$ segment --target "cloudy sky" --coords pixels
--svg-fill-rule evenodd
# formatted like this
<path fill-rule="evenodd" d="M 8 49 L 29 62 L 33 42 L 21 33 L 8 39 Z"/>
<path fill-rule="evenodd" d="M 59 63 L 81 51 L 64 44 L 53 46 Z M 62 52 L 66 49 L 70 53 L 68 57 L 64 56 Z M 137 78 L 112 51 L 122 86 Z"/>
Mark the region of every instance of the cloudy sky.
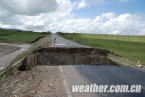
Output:
<path fill-rule="evenodd" d="M 68 32 L 91 33 L 102 34 L 128 34 L 145 35 L 145 0 L 0 0 L 0 27 L 3 28 L 8 28 L 19 29 L 37 31 L 50 31 L 55 32 L 59 31 Z"/>

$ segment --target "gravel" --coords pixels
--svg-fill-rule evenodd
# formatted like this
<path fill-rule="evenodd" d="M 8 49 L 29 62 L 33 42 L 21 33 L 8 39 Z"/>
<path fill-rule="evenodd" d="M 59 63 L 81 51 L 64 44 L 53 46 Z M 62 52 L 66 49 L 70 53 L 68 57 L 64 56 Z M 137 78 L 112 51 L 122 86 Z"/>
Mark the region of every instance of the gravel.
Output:
<path fill-rule="evenodd" d="M 34 67 L 32 70 L 20 72 L 17 73 L 0 86 L 0 97 L 66 97 L 66 93 L 65 88 L 63 84 L 63 79 L 62 77 L 58 66 L 36 66 L 38 67 Z"/>

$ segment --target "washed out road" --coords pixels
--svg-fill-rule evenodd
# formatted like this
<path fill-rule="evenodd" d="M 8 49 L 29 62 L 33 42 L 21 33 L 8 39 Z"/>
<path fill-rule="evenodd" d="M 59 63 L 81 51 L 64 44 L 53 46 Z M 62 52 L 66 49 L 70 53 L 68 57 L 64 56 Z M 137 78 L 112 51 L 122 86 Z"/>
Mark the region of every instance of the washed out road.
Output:
<path fill-rule="evenodd" d="M 24 44 L 18 45 L 14 44 L 0 43 L 1 47 L 2 45 L 13 46 L 20 48 L 20 49 L 17 50 L 8 54 L 1 57 L 0 60 L 0 72 L 3 68 L 4 69 L 8 66 L 9 66 L 13 59 L 14 60 L 17 56 L 18 55 L 29 49 L 29 48 L 32 46 L 28 44 Z"/>
<path fill-rule="evenodd" d="M 81 65 L 77 64 L 79 65 L 66 65 L 60 66 L 61 70 L 63 73 L 65 85 L 67 90 L 68 94 L 69 97 L 145 97 L 145 72 L 130 67 L 120 66 L 97 66 L 85 65 Z M 87 85 L 94 84 L 94 83 L 98 85 L 132 85 L 137 84 L 142 85 L 142 89 L 141 93 L 72 93 L 72 85 Z M 86 47 L 88 46 L 81 45 L 65 39 L 61 37 L 56 34 L 52 34 L 51 39 L 52 43 L 51 47 L 76 47 L 80 48 L 82 47 Z"/>

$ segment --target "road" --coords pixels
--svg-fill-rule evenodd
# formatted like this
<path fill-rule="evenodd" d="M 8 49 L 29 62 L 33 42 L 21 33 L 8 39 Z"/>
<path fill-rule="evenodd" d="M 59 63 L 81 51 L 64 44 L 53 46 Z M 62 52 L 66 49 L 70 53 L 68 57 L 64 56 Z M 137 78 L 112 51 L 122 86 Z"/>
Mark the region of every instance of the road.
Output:
<path fill-rule="evenodd" d="M 77 64 L 79 65 L 71 65 L 61 66 L 61 67 L 63 74 L 65 82 L 66 89 L 70 89 L 68 91 L 68 96 L 71 97 L 145 97 L 145 72 L 129 67 L 119 66 L 97 66 L 81 65 Z M 71 92 L 72 88 L 72 85 L 88 85 L 93 84 L 95 83 L 98 85 L 109 85 L 113 84 L 114 85 L 129 85 L 138 84 L 142 85 L 142 92 L 140 93 L 73 93 Z M 52 34 L 52 38 L 51 36 L 52 42 L 52 47 L 86 47 L 88 46 L 80 45 L 78 44 L 67 40 L 61 37 L 56 34 Z M 54 38 L 56 38 L 56 43 L 54 43 Z"/>
<path fill-rule="evenodd" d="M 61 37 L 56 34 L 52 34 L 51 37 L 51 47 L 69 47 L 67 48 L 72 47 L 80 48 L 85 47 L 89 47 L 87 46 L 76 43 L 73 42 L 65 39 Z M 56 39 L 56 40 L 55 41 L 55 39 Z M 55 42 L 55 43 L 54 44 L 54 42 Z"/>
<path fill-rule="evenodd" d="M 1 58 L 0 59 L 0 71 L 4 69 L 8 66 L 9 66 L 9 65 L 12 61 L 13 60 L 18 56 L 16 55 L 18 55 L 27 50 L 31 47 L 31 45 L 25 44 L 18 45 L 16 44 L 10 44 L 4 43 L 0 43 L 0 45 L 5 45 L 16 46 L 20 48 L 20 49 L 6 55 Z"/>

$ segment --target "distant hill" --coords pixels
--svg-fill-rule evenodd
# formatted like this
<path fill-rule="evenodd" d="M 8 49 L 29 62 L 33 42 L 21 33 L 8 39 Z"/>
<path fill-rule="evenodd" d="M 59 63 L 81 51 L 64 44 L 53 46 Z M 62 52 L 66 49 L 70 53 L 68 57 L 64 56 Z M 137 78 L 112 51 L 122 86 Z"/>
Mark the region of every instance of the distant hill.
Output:
<path fill-rule="evenodd" d="M 0 28 L 0 30 L 20 30 L 18 29 L 14 29 L 4 28 Z"/>

